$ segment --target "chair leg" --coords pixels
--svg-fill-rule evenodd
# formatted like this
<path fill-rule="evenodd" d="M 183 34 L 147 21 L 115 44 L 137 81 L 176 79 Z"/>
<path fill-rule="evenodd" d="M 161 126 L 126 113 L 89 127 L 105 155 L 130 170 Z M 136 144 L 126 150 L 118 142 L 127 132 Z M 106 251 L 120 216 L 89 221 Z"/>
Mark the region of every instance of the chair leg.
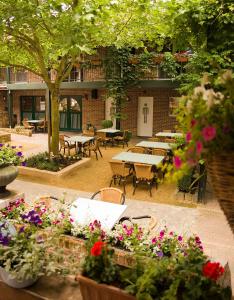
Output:
<path fill-rule="evenodd" d="M 111 179 L 109 187 L 111 187 L 113 182 L 113 176 L 112 179 Z"/>
<path fill-rule="evenodd" d="M 134 196 L 138 183 L 137 181 L 136 181 L 134 187 L 133 194 Z"/>
<path fill-rule="evenodd" d="M 123 186 L 124 194 L 126 194 L 126 179 L 124 179 L 123 182 Z"/>
<path fill-rule="evenodd" d="M 152 182 L 148 182 L 149 187 L 150 197 L 152 197 Z"/>
<path fill-rule="evenodd" d="M 103 157 L 101 152 L 99 147 L 98 150 L 100 154 L 101 157 Z"/>
<path fill-rule="evenodd" d="M 94 151 L 96 156 L 96 160 L 98 160 L 98 158 L 97 151 Z"/>

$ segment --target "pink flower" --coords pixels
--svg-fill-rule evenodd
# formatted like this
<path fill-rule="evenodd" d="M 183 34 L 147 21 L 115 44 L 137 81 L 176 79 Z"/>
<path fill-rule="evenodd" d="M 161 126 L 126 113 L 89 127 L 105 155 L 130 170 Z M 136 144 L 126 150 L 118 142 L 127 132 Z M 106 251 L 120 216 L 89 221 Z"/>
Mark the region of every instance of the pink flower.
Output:
<path fill-rule="evenodd" d="M 216 135 L 216 128 L 211 126 L 208 126 L 202 129 L 202 135 L 205 141 L 210 141 L 214 139 Z"/>
<path fill-rule="evenodd" d="M 154 237 L 151 242 L 153 243 L 151 244 L 155 244 L 157 240 L 157 239 L 158 238 Z"/>
<path fill-rule="evenodd" d="M 196 121 L 197 120 L 193 119 L 191 121 L 191 127 L 194 127 L 196 123 Z"/>
<path fill-rule="evenodd" d="M 201 141 L 200 140 L 196 142 L 196 148 L 197 154 L 201 154 L 201 153 L 203 149 L 203 145 Z"/>
<path fill-rule="evenodd" d="M 174 159 L 174 164 L 177 169 L 179 169 L 181 167 L 182 163 L 182 161 L 180 157 L 179 156 L 175 156 Z"/>
<path fill-rule="evenodd" d="M 191 132 L 187 132 L 186 137 L 186 142 L 189 143 L 191 141 L 192 137 L 192 136 Z"/>

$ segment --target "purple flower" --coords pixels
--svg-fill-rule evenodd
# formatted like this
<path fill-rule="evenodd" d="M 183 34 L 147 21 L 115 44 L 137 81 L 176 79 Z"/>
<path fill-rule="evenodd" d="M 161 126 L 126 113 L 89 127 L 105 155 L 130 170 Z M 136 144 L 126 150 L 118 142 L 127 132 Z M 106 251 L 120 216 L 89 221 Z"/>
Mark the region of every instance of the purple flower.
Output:
<path fill-rule="evenodd" d="M 158 257 L 162 258 L 164 255 L 162 251 L 159 251 L 156 253 Z"/>
<path fill-rule="evenodd" d="M 22 166 L 26 166 L 26 162 L 22 162 L 21 164 Z"/>
<path fill-rule="evenodd" d="M 20 151 L 16 153 L 18 155 L 16 156 L 22 157 L 22 155 L 23 155 L 21 151 Z"/>
<path fill-rule="evenodd" d="M 4 144 L 0 143 L 0 147 L 3 147 Z"/>
<path fill-rule="evenodd" d="M 23 233 L 25 229 L 25 226 L 23 226 L 19 229 L 19 233 Z"/>
<path fill-rule="evenodd" d="M 17 147 L 15 146 L 11 146 L 12 149 L 15 149 Z"/>
<path fill-rule="evenodd" d="M 8 246 L 8 245 L 10 241 L 10 237 L 6 236 L 1 233 L 0 234 L 0 244 L 2 244 L 4 246 Z"/>

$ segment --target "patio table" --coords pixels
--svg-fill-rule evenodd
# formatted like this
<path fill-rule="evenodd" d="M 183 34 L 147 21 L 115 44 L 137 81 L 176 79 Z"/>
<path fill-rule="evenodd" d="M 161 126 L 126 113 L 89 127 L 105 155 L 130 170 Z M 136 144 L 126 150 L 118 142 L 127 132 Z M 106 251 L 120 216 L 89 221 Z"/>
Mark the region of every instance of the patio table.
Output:
<path fill-rule="evenodd" d="M 44 120 L 27 120 L 28 123 L 34 126 L 35 126 L 35 133 L 37 130 L 37 126 L 44 122 Z"/>
<path fill-rule="evenodd" d="M 78 136 L 74 136 L 64 139 L 68 142 L 72 142 L 77 144 L 77 151 L 78 155 L 79 153 L 83 155 L 84 155 L 84 151 L 83 150 L 84 144 L 90 142 L 94 140 L 94 137 L 86 136 L 76 135 Z"/>
<path fill-rule="evenodd" d="M 107 202 L 95 200 L 87 198 L 79 198 L 73 202 L 71 207 L 70 214 L 75 223 L 83 225 L 88 225 L 95 220 L 100 221 L 103 229 L 107 230 L 111 230 L 120 218 L 127 207 L 127 205 L 123 205 Z"/>
<path fill-rule="evenodd" d="M 102 132 L 111 134 L 115 134 L 120 132 L 120 130 L 116 129 L 108 128 L 104 128 L 106 129 L 100 129 L 96 131 L 98 132 Z"/>
<path fill-rule="evenodd" d="M 114 160 L 118 160 L 131 163 L 140 163 L 147 164 L 151 165 L 156 166 L 162 162 L 165 157 L 165 156 L 152 155 L 148 154 L 143 154 L 128 152 L 122 152 L 111 158 Z"/>
<path fill-rule="evenodd" d="M 172 138 L 179 137 L 183 137 L 183 134 L 181 133 L 164 132 L 159 132 L 154 135 L 157 137 L 165 137 Z"/>
<path fill-rule="evenodd" d="M 142 141 L 135 145 L 138 147 L 151 148 L 156 149 L 160 149 L 171 150 L 173 145 L 173 144 L 170 143 L 158 142 Z"/>

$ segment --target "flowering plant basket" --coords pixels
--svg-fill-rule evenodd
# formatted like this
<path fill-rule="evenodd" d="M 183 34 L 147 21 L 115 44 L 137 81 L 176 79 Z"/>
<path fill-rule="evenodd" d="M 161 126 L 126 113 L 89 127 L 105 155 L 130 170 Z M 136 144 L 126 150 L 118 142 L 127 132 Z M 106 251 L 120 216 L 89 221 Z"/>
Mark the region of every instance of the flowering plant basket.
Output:
<path fill-rule="evenodd" d="M 186 136 L 186 146 L 182 149 L 175 151 L 174 164 L 177 171 L 174 175 L 178 178 L 187 173 L 189 169 L 197 165 L 200 160 L 205 160 L 208 167 L 216 195 L 220 201 L 225 201 L 221 204 L 234 232 L 234 200 L 233 196 L 234 190 L 234 132 L 234 78 L 232 72 L 229 70 L 222 73 L 216 78 L 205 75 L 202 80 L 200 86 L 196 87 L 190 95 L 182 97 L 178 117 L 178 121 L 184 129 Z"/>
<path fill-rule="evenodd" d="M 21 150 L 21 148 L 17 148 L 16 146 L 12 146 L 1 144 L 0 145 L 0 168 L 6 167 L 12 165 L 18 165 L 24 162 L 23 154 Z"/>

